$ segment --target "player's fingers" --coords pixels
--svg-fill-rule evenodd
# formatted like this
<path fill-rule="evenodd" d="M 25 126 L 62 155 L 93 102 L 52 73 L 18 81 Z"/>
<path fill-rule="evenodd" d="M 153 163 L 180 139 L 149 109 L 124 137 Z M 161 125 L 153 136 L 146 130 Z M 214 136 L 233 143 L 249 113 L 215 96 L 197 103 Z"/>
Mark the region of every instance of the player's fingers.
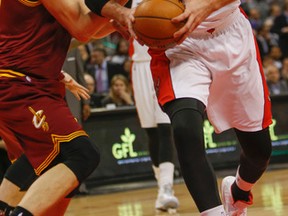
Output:
<path fill-rule="evenodd" d="M 190 14 L 188 14 L 184 12 L 184 13 L 181 14 L 171 19 L 171 22 L 176 23 L 184 22 L 187 18 L 189 15 Z"/>
<path fill-rule="evenodd" d="M 79 84 L 78 83 L 77 88 L 82 90 L 83 91 L 87 93 L 89 93 L 89 90 L 85 87 Z"/>
<path fill-rule="evenodd" d="M 75 96 L 78 101 L 82 100 L 81 99 L 81 98 L 78 93 L 77 91 L 74 91 L 72 92 L 74 96 Z"/>
<path fill-rule="evenodd" d="M 188 37 L 191 32 L 195 29 L 195 25 L 193 25 L 194 19 L 191 15 L 186 22 L 184 26 L 174 33 L 174 35 L 173 35 L 175 39 L 178 39 L 178 42 L 177 43 L 179 44 L 183 42 L 184 39 Z"/>
<path fill-rule="evenodd" d="M 86 100 L 90 99 L 90 95 L 85 91 L 79 91 L 78 93 L 80 97 L 84 99 L 85 100 Z"/>
<path fill-rule="evenodd" d="M 124 39 L 129 40 L 130 36 L 131 37 L 130 33 L 127 29 L 127 28 L 126 28 L 119 23 L 115 21 L 112 22 L 114 23 L 112 23 L 115 29 L 121 34 Z M 128 28 L 129 30 L 129 21 L 128 23 Z"/>
<path fill-rule="evenodd" d="M 133 24 L 135 21 L 135 19 L 132 23 L 132 21 L 128 23 L 128 30 L 132 38 L 138 39 L 137 38 L 137 34 L 136 36 L 135 32 L 133 28 Z"/>

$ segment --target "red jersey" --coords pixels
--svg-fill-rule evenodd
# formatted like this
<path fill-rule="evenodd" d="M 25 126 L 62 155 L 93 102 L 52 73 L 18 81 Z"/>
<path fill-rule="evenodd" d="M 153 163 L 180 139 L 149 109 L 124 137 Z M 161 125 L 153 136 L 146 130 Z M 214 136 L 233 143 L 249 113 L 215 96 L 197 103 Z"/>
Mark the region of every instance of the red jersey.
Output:
<path fill-rule="evenodd" d="M 0 15 L 0 76 L 10 76 L 10 74 L 6 75 L 3 73 L 11 70 L 36 78 L 58 79 L 58 78 L 68 50 L 71 38 L 71 36 L 43 6 L 40 1 L 32 0 L 1 0 Z"/>

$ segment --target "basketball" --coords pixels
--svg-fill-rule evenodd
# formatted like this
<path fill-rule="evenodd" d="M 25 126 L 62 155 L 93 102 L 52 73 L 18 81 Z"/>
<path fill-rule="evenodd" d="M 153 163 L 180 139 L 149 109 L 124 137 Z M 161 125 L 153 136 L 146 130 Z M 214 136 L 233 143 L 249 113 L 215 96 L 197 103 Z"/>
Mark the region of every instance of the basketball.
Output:
<path fill-rule="evenodd" d="M 182 27 L 185 23 L 172 23 L 171 19 L 179 15 L 184 12 L 185 7 L 183 3 L 179 0 L 144 0 L 136 7 L 134 15 L 135 21 L 133 24 L 133 29 L 138 38 L 146 45 L 151 48 L 158 49 L 167 49 L 172 47 L 176 45 L 173 34 Z"/>

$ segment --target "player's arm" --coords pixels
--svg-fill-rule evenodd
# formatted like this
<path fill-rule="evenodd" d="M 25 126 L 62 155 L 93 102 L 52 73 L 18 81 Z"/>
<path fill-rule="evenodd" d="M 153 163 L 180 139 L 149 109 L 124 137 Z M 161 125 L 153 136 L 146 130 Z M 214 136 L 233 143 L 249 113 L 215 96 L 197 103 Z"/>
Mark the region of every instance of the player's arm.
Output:
<path fill-rule="evenodd" d="M 172 19 L 172 22 L 181 22 L 186 21 L 185 25 L 179 30 L 180 31 L 175 32 L 174 37 L 175 38 L 180 42 L 177 43 L 181 43 L 199 24 L 203 21 L 213 12 L 237 0 L 183 0 L 183 1 L 185 5 L 185 11 L 180 15 Z"/>
<path fill-rule="evenodd" d="M 124 7 L 121 6 L 124 5 L 129 1 L 127 0 L 85 0 L 85 3 L 89 9 L 99 16 L 101 16 L 109 18 L 114 21 L 112 23 L 115 28 L 127 39 L 127 31 L 128 29 L 130 35 L 134 37 L 136 36 L 133 30 L 132 26 L 132 22 L 134 22 L 134 17 L 132 14 L 132 10 L 128 8 Z"/>
<path fill-rule="evenodd" d="M 116 30 L 111 23 L 109 17 L 102 17 L 89 10 L 89 8 L 85 5 L 84 0 L 78 0 L 74 1 L 68 0 L 41 0 L 41 1 L 48 11 L 56 18 L 58 22 L 66 28 L 73 37 L 80 41 L 87 41 L 93 37 L 96 38 L 98 37 L 98 33 L 101 29 L 101 37 L 102 37 Z M 121 7 L 119 3 L 119 7 Z"/>

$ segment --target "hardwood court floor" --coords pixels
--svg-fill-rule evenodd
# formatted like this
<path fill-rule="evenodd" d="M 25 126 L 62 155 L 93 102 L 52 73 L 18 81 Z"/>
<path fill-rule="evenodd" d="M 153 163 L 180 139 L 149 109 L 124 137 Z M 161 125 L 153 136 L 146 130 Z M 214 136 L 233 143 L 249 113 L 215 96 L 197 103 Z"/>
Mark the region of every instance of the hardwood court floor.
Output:
<path fill-rule="evenodd" d="M 168 213 L 159 213 L 155 212 L 154 207 L 155 197 L 157 193 L 157 187 L 149 187 L 151 188 L 133 190 L 106 194 L 98 195 L 93 195 L 78 197 L 74 198 L 71 203 L 65 216 L 155 216 L 168 216 Z M 248 216 L 288 216 L 288 169 L 284 169 L 267 171 L 258 183 L 253 189 L 254 201 L 254 205 L 248 209 Z M 176 183 L 174 187 L 175 193 L 181 203 L 177 213 L 173 216 L 194 216 L 199 215 L 192 199 L 188 193 L 186 186 L 182 183 Z M 222 178 L 218 178 L 218 183 L 220 184 Z"/>

